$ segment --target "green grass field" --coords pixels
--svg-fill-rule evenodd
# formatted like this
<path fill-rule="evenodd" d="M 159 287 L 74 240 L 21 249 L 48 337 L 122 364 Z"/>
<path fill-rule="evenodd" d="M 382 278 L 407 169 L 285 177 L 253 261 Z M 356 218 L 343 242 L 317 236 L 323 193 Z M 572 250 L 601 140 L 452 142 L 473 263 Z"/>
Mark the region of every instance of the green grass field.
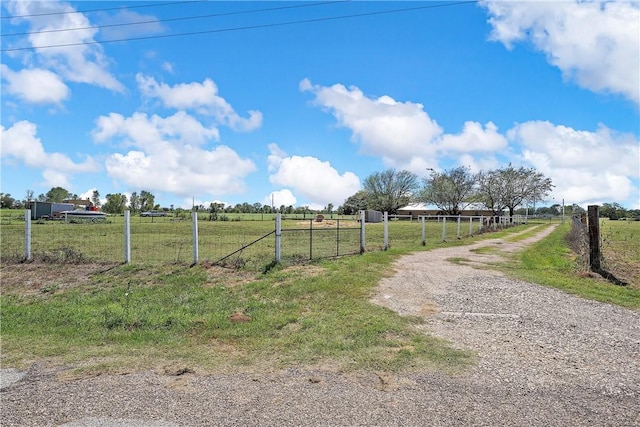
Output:
<path fill-rule="evenodd" d="M 33 221 L 31 237 L 33 259 L 53 262 L 90 262 L 119 263 L 125 260 L 125 226 L 123 216 L 110 216 L 107 221 L 95 223 L 67 223 L 63 221 Z M 224 265 L 239 266 L 259 272 L 274 261 L 275 254 L 275 235 L 266 236 L 275 231 L 275 221 L 271 219 L 260 221 L 254 213 L 254 219 L 245 221 L 207 221 L 208 215 L 200 214 L 198 222 L 198 258 L 200 262 L 215 263 L 223 259 Z M 283 219 L 282 224 L 282 263 L 291 264 L 306 260 L 354 254 L 360 251 L 360 224 L 351 217 L 335 217 L 318 222 L 311 219 Z M 146 217 L 132 216 L 130 247 L 132 262 L 138 264 L 192 263 L 194 259 L 193 226 L 191 220 L 168 217 Z M 25 230 L 24 213 L 3 213 L 0 245 L 4 262 L 19 261 L 25 257 Z M 477 234 L 480 227 L 479 219 L 471 221 L 466 219 L 459 224 L 454 220 L 445 222 L 427 221 L 425 225 L 425 237 L 427 245 L 434 245 L 443 241 L 443 227 L 445 240 L 452 242 Z M 422 227 L 419 221 L 389 221 L 389 245 L 394 248 L 419 249 L 422 243 Z M 365 237 L 365 251 L 384 250 L 383 224 L 366 224 Z"/>
<path fill-rule="evenodd" d="M 620 220 L 614 221 L 606 219 L 601 221 L 600 225 L 602 253 L 603 257 L 603 268 L 610 272 L 619 279 L 634 287 L 640 291 L 640 221 L 624 221 Z"/>

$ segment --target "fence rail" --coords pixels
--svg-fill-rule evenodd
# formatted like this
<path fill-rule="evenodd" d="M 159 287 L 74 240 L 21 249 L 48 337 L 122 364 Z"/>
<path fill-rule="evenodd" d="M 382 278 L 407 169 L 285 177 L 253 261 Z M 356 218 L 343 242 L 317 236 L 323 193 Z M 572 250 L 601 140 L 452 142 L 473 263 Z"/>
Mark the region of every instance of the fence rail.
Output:
<path fill-rule="evenodd" d="M 366 223 L 363 212 L 359 217 L 327 219 L 309 218 L 285 219 L 279 214 L 271 221 L 202 221 L 194 211 L 190 219 L 146 218 L 132 217 L 127 213 L 122 217 L 110 217 L 105 221 L 94 222 L 80 221 L 32 221 L 30 212 L 26 211 L 21 221 L 15 219 L 1 226 L 1 259 L 2 263 L 32 260 L 66 263 L 86 262 L 164 264 L 171 263 L 188 264 L 200 262 L 260 270 L 274 261 L 288 264 L 320 258 L 337 257 L 397 247 L 416 247 L 427 243 L 466 238 L 485 231 L 495 230 L 524 222 L 526 218 L 441 216 L 424 216 L 415 221 L 405 221 L 385 215 L 382 223 Z"/>

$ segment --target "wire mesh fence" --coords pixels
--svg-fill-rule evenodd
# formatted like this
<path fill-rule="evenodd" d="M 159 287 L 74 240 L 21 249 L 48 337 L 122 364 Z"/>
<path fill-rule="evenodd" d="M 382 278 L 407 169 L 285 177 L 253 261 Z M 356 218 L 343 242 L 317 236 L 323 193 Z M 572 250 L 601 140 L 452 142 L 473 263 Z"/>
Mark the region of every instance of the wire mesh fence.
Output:
<path fill-rule="evenodd" d="M 415 248 L 430 243 L 466 238 L 488 230 L 496 230 L 521 221 L 511 222 L 502 217 L 495 218 L 475 217 L 424 217 L 417 220 L 395 219 L 378 223 L 365 223 L 357 218 L 313 219 L 297 218 L 281 219 L 281 236 L 276 236 L 276 224 L 280 219 L 261 221 L 214 221 L 199 219 L 195 212 L 191 218 L 165 217 L 111 216 L 105 221 L 25 221 L 26 216 L 2 224 L 1 237 L 2 262 L 20 262 L 26 258 L 52 262 L 96 262 L 150 264 L 190 264 L 196 262 L 256 270 L 261 270 L 273 263 L 279 248 L 280 263 L 289 264 L 321 258 L 338 257 L 368 251 L 385 250 L 389 248 Z"/>
<path fill-rule="evenodd" d="M 329 258 L 360 253 L 360 224 L 355 221 L 337 219 L 318 221 L 310 218 L 310 220 L 282 221 L 282 258 L 291 262 L 309 260 L 320 258 Z"/>

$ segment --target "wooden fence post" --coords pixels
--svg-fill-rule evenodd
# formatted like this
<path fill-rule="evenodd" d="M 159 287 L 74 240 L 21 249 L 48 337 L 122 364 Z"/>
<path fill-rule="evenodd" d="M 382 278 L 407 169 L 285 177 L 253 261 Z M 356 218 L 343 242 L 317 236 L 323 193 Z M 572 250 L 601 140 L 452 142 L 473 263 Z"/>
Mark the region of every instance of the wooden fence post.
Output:
<path fill-rule="evenodd" d="M 591 270 L 596 272 L 600 271 L 601 267 L 600 239 L 599 218 L 599 205 L 588 205 L 588 227 L 589 241 L 590 255 L 589 257 Z"/>

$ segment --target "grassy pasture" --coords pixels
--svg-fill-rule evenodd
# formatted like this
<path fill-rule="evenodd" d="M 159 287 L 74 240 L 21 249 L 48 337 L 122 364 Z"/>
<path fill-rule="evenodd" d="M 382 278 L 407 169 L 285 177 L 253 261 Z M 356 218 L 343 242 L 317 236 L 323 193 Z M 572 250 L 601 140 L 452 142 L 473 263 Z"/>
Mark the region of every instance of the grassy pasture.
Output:
<path fill-rule="evenodd" d="M 630 221 L 602 219 L 600 224 L 601 244 L 603 260 L 603 268 L 608 271 L 621 280 L 640 291 L 640 221 Z"/>
<path fill-rule="evenodd" d="M 94 262 L 119 263 L 125 260 L 124 221 L 123 216 L 110 216 L 106 222 L 67 223 L 62 221 L 32 221 L 31 241 L 34 258 L 48 261 L 71 262 Z M 234 256 L 224 259 L 225 265 L 259 271 L 271 264 L 275 256 L 275 238 L 274 234 L 275 220 L 227 221 L 208 221 L 202 213 L 198 222 L 198 253 L 200 262 L 214 263 L 235 252 Z M 351 218 L 339 219 L 328 219 L 321 222 L 301 219 L 285 219 L 282 223 L 282 260 L 286 265 L 311 259 L 332 257 L 358 253 L 360 249 L 360 224 Z M 146 217 L 132 216 L 131 221 L 131 254 L 133 263 L 150 264 L 170 263 L 189 264 L 193 262 L 193 232 L 191 220 L 178 220 L 168 217 Z M 4 221 L 0 232 L 2 256 L 5 262 L 22 259 L 24 255 L 24 223 L 15 212 L 10 221 Z M 421 248 L 421 223 L 417 221 L 389 221 L 389 247 L 403 249 Z M 447 221 L 445 226 L 445 240 L 456 241 L 459 233 L 462 239 L 477 233 L 480 225 L 477 219 L 470 225 L 468 220 L 463 220 L 459 227 L 456 221 Z M 375 251 L 384 249 L 383 224 L 366 224 L 365 235 L 365 251 Z M 442 241 L 443 223 L 427 220 L 425 237 L 428 244 L 436 244 Z M 240 249 L 256 241 L 254 245 Z"/>

